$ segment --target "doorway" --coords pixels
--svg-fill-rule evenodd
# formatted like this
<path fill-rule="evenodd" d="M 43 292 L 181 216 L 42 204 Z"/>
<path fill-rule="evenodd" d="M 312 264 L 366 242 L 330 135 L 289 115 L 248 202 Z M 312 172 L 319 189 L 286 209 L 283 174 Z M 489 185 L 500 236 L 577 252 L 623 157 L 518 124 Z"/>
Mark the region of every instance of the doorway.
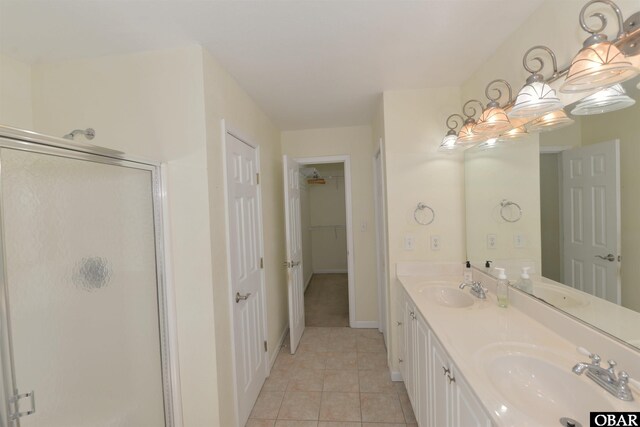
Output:
<path fill-rule="evenodd" d="M 325 163 L 323 164 L 307 164 L 300 167 L 301 179 L 301 222 L 302 234 L 305 317 L 305 326 L 336 327 L 349 327 L 348 268 L 346 224 L 346 210 L 344 176 L 344 163 Z"/>
<path fill-rule="evenodd" d="M 355 318 L 355 293 L 354 288 L 351 213 L 350 172 L 350 156 L 331 156 L 327 157 L 288 159 L 285 155 L 285 195 L 287 211 L 287 237 L 289 277 L 290 324 L 291 350 L 294 353 L 305 326 L 350 327 Z"/>

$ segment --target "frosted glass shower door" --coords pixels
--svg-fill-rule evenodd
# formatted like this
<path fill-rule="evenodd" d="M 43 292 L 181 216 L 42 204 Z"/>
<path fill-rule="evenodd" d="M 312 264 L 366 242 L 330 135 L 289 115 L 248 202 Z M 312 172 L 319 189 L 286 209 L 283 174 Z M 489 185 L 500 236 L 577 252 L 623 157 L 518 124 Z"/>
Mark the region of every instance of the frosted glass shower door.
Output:
<path fill-rule="evenodd" d="M 21 427 L 165 426 L 159 295 L 157 278 L 152 171 L 141 166 L 126 167 L 87 159 L 73 158 L 2 148 L 0 152 L 3 233 L 5 261 L 5 281 L 12 342 L 14 381 L 20 392 L 35 390 L 36 413 L 19 419 Z"/>

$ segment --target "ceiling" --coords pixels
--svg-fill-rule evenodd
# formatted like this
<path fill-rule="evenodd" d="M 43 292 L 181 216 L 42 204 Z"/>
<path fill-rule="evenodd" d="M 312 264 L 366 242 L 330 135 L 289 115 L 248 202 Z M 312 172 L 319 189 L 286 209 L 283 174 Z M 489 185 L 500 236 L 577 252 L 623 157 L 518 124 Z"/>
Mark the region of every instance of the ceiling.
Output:
<path fill-rule="evenodd" d="M 370 123 L 377 99 L 382 91 L 431 87 L 458 86 L 468 78 L 511 33 L 521 25 L 544 0 L 432 0 L 414 1 L 392 0 L 236 1 L 194 0 L 0 0 L 0 51 L 17 59 L 32 63 L 64 60 L 176 47 L 197 43 L 208 49 L 282 130 L 342 126 Z"/>

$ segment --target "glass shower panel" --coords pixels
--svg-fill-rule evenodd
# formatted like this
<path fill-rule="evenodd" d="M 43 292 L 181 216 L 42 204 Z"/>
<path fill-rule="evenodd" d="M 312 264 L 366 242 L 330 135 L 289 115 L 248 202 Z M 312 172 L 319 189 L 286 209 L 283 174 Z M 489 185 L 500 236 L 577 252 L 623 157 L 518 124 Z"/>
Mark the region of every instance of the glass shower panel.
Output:
<path fill-rule="evenodd" d="M 6 272 L 16 384 L 21 392 L 35 390 L 36 413 L 20 419 L 21 427 L 165 426 L 153 207 L 151 171 L 4 148 L 0 152 L 2 203 Z"/>

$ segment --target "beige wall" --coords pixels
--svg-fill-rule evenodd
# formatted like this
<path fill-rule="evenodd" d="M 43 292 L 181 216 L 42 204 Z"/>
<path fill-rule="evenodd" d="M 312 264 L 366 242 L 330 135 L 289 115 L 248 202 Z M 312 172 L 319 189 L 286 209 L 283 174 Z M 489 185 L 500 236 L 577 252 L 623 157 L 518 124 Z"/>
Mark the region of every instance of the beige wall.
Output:
<path fill-rule="evenodd" d="M 94 127 L 97 133 L 95 144 L 156 160 L 167 162 L 173 280 L 175 285 L 184 421 L 186 426 L 233 426 L 235 416 L 232 403 L 231 352 L 230 348 L 231 324 L 228 306 L 228 290 L 222 143 L 222 118 L 240 136 L 260 147 L 263 211 L 269 355 L 275 357 L 278 343 L 287 325 L 286 283 L 281 263 L 284 258 L 282 186 L 280 132 L 250 98 L 207 52 L 196 47 L 33 66 L 33 122 L 35 131 L 60 136 L 75 128 Z"/>
<path fill-rule="evenodd" d="M 506 267 L 508 278 L 516 280 L 519 276 L 522 262 L 535 264 L 534 272 L 539 273 L 541 253 L 540 236 L 540 183 L 539 148 L 537 138 L 530 137 L 525 140 L 494 149 L 482 150 L 473 149 L 465 152 L 465 181 L 467 232 L 467 256 L 474 265 L 483 266 L 486 260 L 493 261 L 492 267 Z M 504 198 L 518 204 L 522 210 L 522 216 L 515 222 L 505 221 L 501 216 L 501 202 Z M 518 214 L 517 207 L 504 207 L 503 213 L 507 219 L 516 219 Z M 488 233 L 496 236 L 496 248 L 489 248 L 487 242 Z M 521 237 L 521 247 L 516 247 L 516 236 Z M 515 263 L 503 260 L 520 261 Z"/>
<path fill-rule="evenodd" d="M 213 283 L 217 356 L 220 415 L 221 426 L 231 426 L 236 422 L 233 410 L 233 395 L 229 392 L 233 387 L 231 351 L 231 316 L 229 310 L 230 295 L 227 268 L 226 221 L 226 201 L 224 195 L 222 136 L 221 120 L 225 119 L 225 125 L 251 144 L 259 146 L 260 154 L 260 183 L 263 209 L 264 255 L 266 285 L 267 335 L 270 359 L 277 353 L 279 342 L 287 326 L 288 314 L 285 271 L 282 267 L 282 262 L 285 258 L 284 245 L 284 215 L 282 169 L 280 146 L 280 132 L 263 112 L 238 84 L 214 59 L 208 52 L 203 50 L 205 107 L 206 115 L 206 159 L 208 170 L 209 193 L 208 198 L 211 229 L 210 242 L 212 248 L 211 261 L 216 279 Z"/>
<path fill-rule="evenodd" d="M 367 126 L 291 131 L 282 132 L 282 152 L 294 158 L 342 155 L 349 155 L 351 160 L 352 206 L 353 244 L 355 266 L 356 322 L 377 321 L 378 316 L 377 303 L 377 288 L 375 264 L 375 238 L 373 200 L 372 160 L 371 143 L 371 128 Z M 366 230 L 362 232 L 361 225 L 366 223 Z"/>
<path fill-rule="evenodd" d="M 306 287 L 309 283 L 313 273 L 311 243 L 310 216 L 309 186 L 306 182 L 306 179 L 301 179 L 300 189 L 301 217 L 302 252 L 303 270 L 303 280 Z"/>
<path fill-rule="evenodd" d="M 560 215 L 560 193 L 561 179 L 559 166 L 560 156 L 557 152 L 551 154 L 540 154 L 540 199 L 541 227 L 541 275 L 558 282 L 562 282 L 561 277 L 561 273 L 562 233 Z"/>
<path fill-rule="evenodd" d="M 342 164 L 327 164 L 325 165 L 311 165 L 319 170 L 320 176 L 325 177 L 325 185 L 308 185 L 310 207 L 310 227 L 324 227 L 322 228 L 314 228 L 311 234 L 311 241 L 312 263 L 314 273 L 332 273 L 347 272 L 347 249 L 345 190 L 344 169 Z M 341 226 L 334 228 L 329 226 Z"/>
<path fill-rule="evenodd" d="M 458 88 L 439 88 L 411 91 L 384 92 L 384 150 L 386 185 L 389 259 L 390 299 L 389 303 L 391 324 L 396 318 L 395 302 L 397 297 L 395 290 L 399 285 L 396 279 L 395 264 L 401 261 L 461 261 L 465 260 L 465 215 L 464 192 L 464 168 L 462 155 L 443 154 L 437 151 L 446 130 L 445 119 L 451 112 L 460 110 L 460 92 Z M 413 218 L 413 211 L 420 201 L 434 208 L 436 220 L 429 226 L 418 225 Z M 389 359 L 392 370 L 398 371 L 397 358 L 397 338 L 392 327 L 390 331 Z M 415 250 L 406 252 L 403 248 L 403 240 L 406 235 L 415 236 Z M 441 240 L 441 249 L 435 252 L 430 249 L 429 240 L 431 235 L 438 235 Z"/>
<path fill-rule="evenodd" d="M 640 200 L 638 194 L 640 183 L 640 169 L 637 164 L 640 157 L 640 125 L 638 121 L 640 117 L 640 99 L 634 106 L 620 111 L 605 114 L 589 116 L 582 121 L 582 145 L 589 145 L 616 139 L 620 139 L 620 157 L 622 240 L 621 244 L 622 258 L 621 268 L 622 286 L 622 305 L 640 312 L 640 287 L 637 283 L 637 279 L 640 275 Z"/>
<path fill-rule="evenodd" d="M 219 425 L 218 394 L 212 284 L 214 280 L 210 259 L 211 255 L 205 137 L 204 97 L 201 48 L 194 48 L 37 65 L 33 67 L 33 93 L 34 129 L 45 134 L 62 135 L 75 128 L 94 127 L 97 133 L 93 144 L 120 150 L 130 154 L 168 162 L 168 190 L 173 279 L 175 290 L 184 419 L 185 425 Z"/>
<path fill-rule="evenodd" d="M 33 121 L 31 79 L 31 66 L 4 55 L 0 55 L 0 125 L 4 125 L 24 129 L 33 129 Z"/>

